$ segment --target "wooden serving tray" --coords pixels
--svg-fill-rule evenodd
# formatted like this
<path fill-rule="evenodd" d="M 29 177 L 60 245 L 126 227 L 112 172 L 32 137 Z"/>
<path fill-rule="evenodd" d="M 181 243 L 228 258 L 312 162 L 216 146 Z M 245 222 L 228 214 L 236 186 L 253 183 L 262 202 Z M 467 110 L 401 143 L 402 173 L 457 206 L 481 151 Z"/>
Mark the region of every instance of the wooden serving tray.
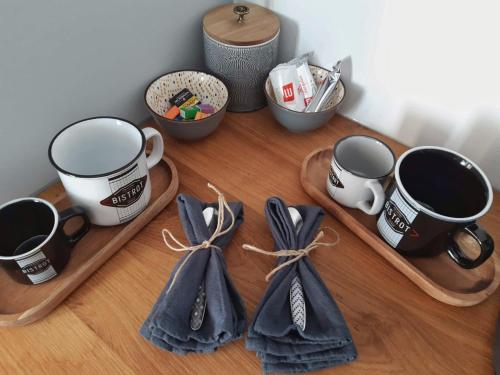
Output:
<path fill-rule="evenodd" d="M 377 216 L 370 216 L 357 209 L 353 209 L 342 206 L 330 198 L 326 189 L 326 179 L 332 155 L 332 148 L 316 150 L 307 156 L 303 161 L 300 178 L 303 188 L 317 203 L 327 210 L 384 258 L 430 296 L 444 303 L 456 306 L 470 306 L 478 304 L 493 294 L 500 282 L 500 255 L 497 250 L 487 261 L 477 268 L 470 270 L 463 269 L 453 262 L 445 252 L 433 257 L 403 257 L 386 243 L 378 234 L 376 224 Z M 473 252 L 476 245 L 475 240 L 469 241 L 470 237 L 463 236 L 459 241 L 466 246 L 468 251 Z"/>
<path fill-rule="evenodd" d="M 132 221 L 117 226 L 105 227 L 93 225 L 90 230 L 74 248 L 70 260 L 61 274 L 48 282 L 37 285 L 27 285 L 17 283 L 10 278 L 3 269 L 0 269 L 0 327 L 25 325 L 45 317 L 89 277 L 127 242 L 168 205 L 176 195 L 179 185 L 178 174 L 175 166 L 169 158 L 164 155 L 162 160 L 150 170 L 152 185 L 151 199 L 147 208 Z M 72 205 L 64 192 L 53 203 L 59 211 Z"/>

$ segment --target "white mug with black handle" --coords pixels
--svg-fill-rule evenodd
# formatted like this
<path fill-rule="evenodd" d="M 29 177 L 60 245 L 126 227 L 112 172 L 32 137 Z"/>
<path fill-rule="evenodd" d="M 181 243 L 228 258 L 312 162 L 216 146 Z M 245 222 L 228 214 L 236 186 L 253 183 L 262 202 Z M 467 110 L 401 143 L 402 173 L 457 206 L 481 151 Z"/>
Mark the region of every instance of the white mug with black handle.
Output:
<path fill-rule="evenodd" d="M 395 157 L 391 149 L 383 142 L 373 137 L 362 135 L 352 135 L 340 139 L 335 145 L 327 179 L 327 190 L 331 197 L 339 203 L 347 207 L 359 209 L 369 215 L 374 215 L 380 212 L 384 204 L 385 196 L 383 185 L 386 179 L 393 172 L 395 161 Z"/>
<path fill-rule="evenodd" d="M 49 159 L 57 171 L 67 193 L 73 203 L 84 208 L 93 224 L 108 226 L 120 224 L 131 220 L 146 208 L 151 196 L 151 184 L 149 170 L 162 159 L 164 149 L 163 140 L 159 132 L 152 128 L 139 129 L 136 125 L 126 120 L 110 117 L 95 117 L 76 122 L 61 130 L 53 139 L 49 147 Z M 148 157 L 145 153 L 146 143 L 150 138 L 154 145 Z"/>

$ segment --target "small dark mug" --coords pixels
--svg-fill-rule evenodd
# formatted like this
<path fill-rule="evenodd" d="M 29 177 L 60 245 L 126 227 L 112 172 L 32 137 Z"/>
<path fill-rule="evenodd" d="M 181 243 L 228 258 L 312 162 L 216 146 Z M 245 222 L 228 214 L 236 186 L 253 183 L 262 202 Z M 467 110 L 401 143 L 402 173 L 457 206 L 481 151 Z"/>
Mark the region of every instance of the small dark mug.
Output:
<path fill-rule="evenodd" d="M 61 273 L 70 258 L 72 247 L 90 230 L 90 221 L 83 209 L 79 207 L 71 207 L 59 213 L 53 205 L 47 201 L 39 198 L 21 198 L 6 203 L 0 207 L 0 264 L 15 281 L 26 284 L 38 284 L 49 280 Z M 77 216 L 83 219 L 81 227 L 71 234 L 66 234 L 64 230 L 65 223 L 70 219 Z"/>
<path fill-rule="evenodd" d="M 468 269 L 477 267 L 492 255 L 494 248 L 494 242 L 490 235 L 475 222 L 491 208 L 493 197 L 491 184 L 481 169 L 467 158 L 449 149 L 438 147 L 425 146 L 411 149 L 406 152 L 398 159 L 395 169 L 395 179 L 386 192 L 386 201 L 377 223 L 378 230 L 384 239 L 401 254 L 415 256 L 429 256 L 444 251 L 460 266 Z M 474 259 L 468 257 L 453 238 L 459 232 L 464 232 L 478 242 L 482 252 Z"/>

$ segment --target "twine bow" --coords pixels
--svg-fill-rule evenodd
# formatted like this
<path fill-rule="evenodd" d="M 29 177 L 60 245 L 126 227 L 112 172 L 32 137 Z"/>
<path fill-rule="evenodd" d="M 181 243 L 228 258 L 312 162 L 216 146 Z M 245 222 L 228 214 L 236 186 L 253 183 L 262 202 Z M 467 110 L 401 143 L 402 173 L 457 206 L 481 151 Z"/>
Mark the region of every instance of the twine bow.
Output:
<path fill-rule="evenodd" d="M 262 254 L 277 257 L 294 257 L 282 263 L 273 269 L 266 275 L 265 280 L 268 281 L 276 273 L 280 270 L 297 261 L 303 257 L 308 255 L 311 251 L 319 247 L 324 246 L 332 247 L 336 245 L 340 241 L 340 237 L 336 231 L 332 228 L 327 227 L 323 229 L 326 229 L 331 230 L 336 236 L 335 241 L 331 242 L 320 242 L 319 240 L 325 236 L 323 230 L 319 232 L 311 243 L 304 248 L 295 250 L 291 249 L 284 249 L 276 251 L 267 251 L 249 244 L 245 244 L 241 247 L 245 250 L 253 251 Z"/>
<path fill-rule="evenodd" d="M 176 281 L 180 272 L 191 256 L 196 252 L 203 249 L 215 248 L 221 250 L 218 246 L 214 245 L 213 242 L 219 237 L 229 232 L 233 227 L 235 223 L 235 217 L 223 194 L 215 187 L 209 183 L 206 185 L 218 195 L 218 205 L 217 226 L 211 237 L 198 245 L 186 245 L 177 240 L 171 232 L 167 229 L 162 229 L 162 236 L 167 247 L 171 250 L 178 252 L 189 252 L 177 269 L 174 275 L 171 283 L 166 293 L 169 292 Z M 226 208 L 231 217 L 231 223 L 227 228 L 223 230 L 224 219 L 225 215 L 225 210 Z M 177 244 L 177 246 L 170 244 L 167 234 L 171 240 Z"/>

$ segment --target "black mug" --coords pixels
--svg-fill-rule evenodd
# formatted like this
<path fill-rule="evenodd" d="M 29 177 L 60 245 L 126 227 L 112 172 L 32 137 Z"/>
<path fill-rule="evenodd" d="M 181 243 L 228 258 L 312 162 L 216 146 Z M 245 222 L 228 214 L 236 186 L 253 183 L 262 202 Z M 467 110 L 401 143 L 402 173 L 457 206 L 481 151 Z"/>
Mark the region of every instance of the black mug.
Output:
<path fill-rule="evenodd" d="M 390 245 L 403 255 L 420 256 L 435 255 L 442 251 L 447 251 L 449 256 L 460 266 L 468 269 L 477 267 L 490 257 L 494 250 L 494 242 L 490 235 L 475 222 L 491 208 L 493 197 L 491 184 L 481 169 L 467 158 L 449 149 L 439 147 L 426 146 L 410 149 L 401 156 L 396 163 L 394 180 L 386 192 L 386 201 L 377 223 L 380 234 Z M 473 237 L 480 245 L 481 251 L 477 258 L 471 260 L 455 241 L 453 236 L 461 231 Z"/>
<path fill-rule="evenodd" d="M 70 258 L 72 247 L 90 230 L 90 221 L 83 209 L 79 207 L 71 207 L 59 213 L 53 205 L 47 201 L 39 198 L 20 198 L 0 206 L 0 264 L 15 281 L 26 284 L 39 284 L 49 280 L 61 273 Z M 70 219 L 76 217 L 82 217 L 83 223 L 78 230 L 70 234 L 66 234 L 64 230 L 65 223 Z"/>

